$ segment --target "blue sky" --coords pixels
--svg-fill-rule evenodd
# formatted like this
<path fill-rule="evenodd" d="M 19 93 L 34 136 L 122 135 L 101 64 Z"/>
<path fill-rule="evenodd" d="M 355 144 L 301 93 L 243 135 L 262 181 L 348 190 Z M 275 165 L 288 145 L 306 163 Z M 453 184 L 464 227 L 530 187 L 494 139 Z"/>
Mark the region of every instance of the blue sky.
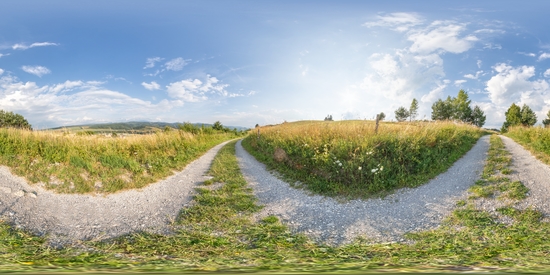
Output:
<path fill-rule="evenodd" d="M 550 1 L 103 1 L 46 1 L 0 0 L 0 109 L 23 114 L 36 129 L 88 123 L 132 121 L 199 122 L 250 127 L 298 120 L 321 119 L 330 114 L 336 119 L 372 119 L 377 113 L 384 112 L 389 120 L 394 119 L 394 111 L 400 106 L 408 107 L 414 97 L 420 102 L 419 118 L 430 118 L 432 103 L 438 99 L 456 95 L 461 88 L 468 92 L 473 105 L 481 106 L 487 116 L 486 127 L 500 127 L 504 120 L 504 113 L 511 104 L 527 104 L 537 113 L 539 123 L 550 109 L 550 23 L 548 16 Z"/>

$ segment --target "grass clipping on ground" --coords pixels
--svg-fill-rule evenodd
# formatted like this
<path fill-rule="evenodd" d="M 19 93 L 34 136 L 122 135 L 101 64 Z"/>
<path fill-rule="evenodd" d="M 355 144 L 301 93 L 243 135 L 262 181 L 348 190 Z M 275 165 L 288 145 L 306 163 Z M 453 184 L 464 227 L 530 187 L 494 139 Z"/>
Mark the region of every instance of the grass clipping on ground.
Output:
<path fill-rule="evenodd" d="M 126 189 L 140 188 L 157 181 L 170 175 L 201 155 L 220 142 L 236 137 L 233 133 L 194 134 L 180 130 L 161 131 L 145 135 L 132 135 L 113 137 L 101 135 L 78 135 L 66 133 L 34 131 L 11 129 L 0 129 L 0 164 L 10 167 L 12 172 L 25 178 L 32 183 L 43 183 L 44 187 L 62 193 L 110 193 Z"/>
<path fill-rule="evenodd" d="M 278 171 L 291 183 L 300 182 L 308 189 L 319 194 L 349 198 L 367 198 L 373 195 L 384 195 L 396 189 L 404 187 L 415 187 L 425 183 L 430 179 L 445 171 L 458 159 L 468 151 L 485 132 L 479 128 L 469 125 L 444 122 L 381 123 L 377 129 L 373 121 L 307 121 L 258 128 L 259 134 L 251 134 L 243 142 L 243 146 L 253 155 L 269 167 Z"/>

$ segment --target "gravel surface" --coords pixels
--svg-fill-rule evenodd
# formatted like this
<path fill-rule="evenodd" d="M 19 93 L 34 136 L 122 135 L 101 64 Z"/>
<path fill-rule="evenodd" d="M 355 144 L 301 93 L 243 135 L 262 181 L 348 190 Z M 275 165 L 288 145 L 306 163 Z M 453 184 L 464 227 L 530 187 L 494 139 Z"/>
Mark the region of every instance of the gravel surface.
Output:
<path fill-rule="evenodd" d="M 521 181 L 529 190 L 527 197 L 519 202 L 509 200 L 487 199 L 478 199 L 476 202 L 476 207 L 485 210 L 498 217 L 502 216 L 497 213 L 496 209 L 505 206 L 512 205 L 517 208 L 522 210 L 530 207 L 543 213 L 547 220 L 550 215 L 550 167 L 539 160 L 521 146 L 511 139 L 505 136 L 500 136 L 505 145 L 506 150 L 512 155 L 512 163 L 511 168 L 513 172 L 509 175 L 504 175 L 512 181 Z"/>
<path fill-rule="evenodd" d="M 293 188 L 266 170 L 264 165 L 260 163 L 243 149 L 240 140 L 237 144 L 236 151 L 242 173 L 253 189 L 260 202 L 265 207 L 256 216 L 257 220 L 271 214 L 279 217 L 282 222 L 290 227 L 293 231 L 303 233 L 318 241 L 333 245 L 338 245 L 348 243 L 359 237 L 363 237 L 374 243 L 393 242 L 402 242 L 404 233 L 436 228 L 441 222 L 454 208 L 458 200 L 467 198 L 467 190 L 480 176 L 483 169 L 489 145 L 489 136 L 483 136 L 473 148 L 444 173 L 433 179 L 428 183 L 416 188 L 404 188 L 383 199 L 355 200 L 343 203 L 338 202 L 334 199 L 318 195 L 310 195 L 307 191 Z"/>
<path fill-rule="evenodd" d="M 214 147 L 198 159 L 187 165 L 184 170 L 166 179 L 138 190 L 130 190 L 108 195 L 91 195 L 57 194 L 36 186 L 29 185 L 24 178 L 13 176 L 7 167 L 0 167 L 0 217 L 18 228 L 23 228 L 39 235 L 48 234 L 51 243 L 65 243 L 77 240 L 100 240 L 110 238 L 137 231 L 144 231 L 170 234 L 170 225 L 181 209 L 191 203 L 197 184 L 208 179 L 205 175 L 219 149 L 228 142 L 225 142 Z"/>

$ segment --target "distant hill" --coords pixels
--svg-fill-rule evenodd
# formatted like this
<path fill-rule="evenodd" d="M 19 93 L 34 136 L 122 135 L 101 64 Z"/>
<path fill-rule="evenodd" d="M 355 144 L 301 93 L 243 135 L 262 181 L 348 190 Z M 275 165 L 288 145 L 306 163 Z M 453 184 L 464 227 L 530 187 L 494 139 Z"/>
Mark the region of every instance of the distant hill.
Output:
<path fill-rule="evenodd" d="M 151 122 L 141 122 L 135 121 L 133 122 L 125 122 L 109 123 L 91 124 L 77 125 L 57 127 L 48 129 L 46 130 L 67 130 L 71 131 L 84 130 L 96 131 L 115 132 L 124 132 L 135 131 L 139 132 L 150 131 L 154 131 L 159 129 L 163 129 L 167 126 L 176 129 L 184 123 Z M 250 129 L 246 127 L 236 126 L 224 126 L 232 130 L 235 129 L 239 131 Z M 212 124 L 202 123 L 191 123 L 194 125 L 200 127 L 202 126 L 211 128 Z"/>

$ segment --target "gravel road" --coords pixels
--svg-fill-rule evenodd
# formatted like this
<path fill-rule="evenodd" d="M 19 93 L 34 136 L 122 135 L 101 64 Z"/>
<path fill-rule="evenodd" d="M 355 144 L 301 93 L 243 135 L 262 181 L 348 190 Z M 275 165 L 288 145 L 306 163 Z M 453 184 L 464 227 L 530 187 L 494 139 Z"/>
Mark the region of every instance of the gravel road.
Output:
<path fill-rule="evenodd" d="M 62 244 L 76 240 L 100 240 L 117 236 L 136 231 L 144 231 L 162 233 L 169 233 L 171 221 L 175 219 L 180 210 L 191 202 L 195 187 L 201 182 L 209 178 L 205 175 L 219 149 L 228 142 L 225 142 L 214 147 L 198 159 L 186 166 L 184 170 L 166 179 L 138 190 L 130 190 L 104 196 L 100 195 L 89 195 L 57 194 L 39 187 L 29 185 L 24 178 L 13 176 L 7 167 L 0 167 L 0 217 L 18 228 L 24 228 L 38 235 L 49 235 L 50 242 Z"/>
<path fill-rule="evenodd" d="M 484 165 L 489 145 L 489 136 L 484 136 L 477 142 L 475 146 L 449 169 L 426 184 L 416 188 L 404 188 L 383 199 L 356 200 L 340 203 L 336 200 L 318 195 L 312 195 L 303 190 L 295 189 L 265 170 L 265 166 L 257 161 L 242 148 L 240 140 L 237 144 L 236 151 L 242 173 L 253 189 L 260 202 L 264 207 L 262 211 L 256 215 L 257 219 L 270 215 L 274 215 L 278 217 L 294 231 L 302 233 L 318 241 L 334 245 L 349 243 L 358 237 L 363 237 L 372 242 L 404 242 L 403 233 L 412 232 L 435 228 L 440 224 L 441 220 L 453 210 L 458 200 L 467 198 L 467 189 L 479 178 Z"/>
<path fill-rule="evenodd" d="M 476 207 L 485 210 L 498 217 L 502 217 L 495 211 L 500 207 L 511 205 L 519 209 L 525 209 L 530 207 L 541 212 L 546 216 L 546 221 L 550 216 L 550 167 L 539 160 L 521 146 L 511 139 L 505 136 L 500 136 L 505 145 L 506 150 L 512 155 L 512 164 L 510 168 L 513 170 L 512 174 L 506 176 L 512 181 L 521 181 L 529 190 L 526 198 L 518 202 L 509 200 L 485 199 L 481 198 L 476 201 Z"/>

